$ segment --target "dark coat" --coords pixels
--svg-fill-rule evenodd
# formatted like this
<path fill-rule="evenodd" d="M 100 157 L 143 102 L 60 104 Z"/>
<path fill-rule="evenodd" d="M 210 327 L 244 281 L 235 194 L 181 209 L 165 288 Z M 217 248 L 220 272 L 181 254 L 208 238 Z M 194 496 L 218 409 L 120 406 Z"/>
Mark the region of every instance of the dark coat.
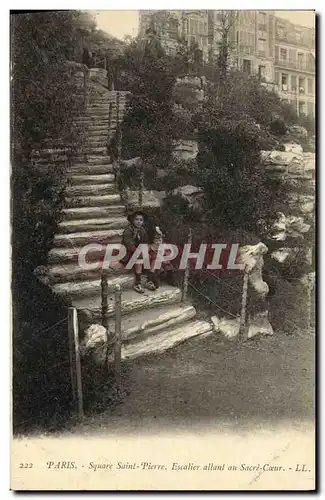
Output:
<path fill-rule="evenodd" d="M 126 247 L 127 251 L 125 256 L 120 262 L 126 265 L 130 259 L 134 251 L 138 245 L 144 243 L 148 243 L 148 237 L 147 230 L 143 226 L 139 229 L 136 228 L 131 224 L 127 226 L 123 233 L 121 243 Z"/>

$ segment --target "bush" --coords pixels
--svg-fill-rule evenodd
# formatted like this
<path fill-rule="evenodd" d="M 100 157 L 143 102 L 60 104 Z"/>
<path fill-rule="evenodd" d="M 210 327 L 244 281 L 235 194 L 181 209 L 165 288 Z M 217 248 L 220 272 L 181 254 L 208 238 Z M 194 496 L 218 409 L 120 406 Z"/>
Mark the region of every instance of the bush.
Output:
<path fill-rule="evenodd" d="M 287 127 L 284 120 L 280 118 L 273 120 L 270 125 L 270 130 L 274 135 L 278 136 L 285 135 L 287 131 Z"/>
<path fill-rule="evenodd" d="M 285 199 L 285 190 L 281 180 L 271 178 L 265 169 L 260 167 L 260 143 L 259 130 L 252 121 L 245 117 L 219 118 L 210 114 L 205 123 L 202 123 L 199 132 L 199 149 L 197 173 L 197 183 L 204 189 L 205 197 L 205 208 L 210 218 L 220 230 L 230 230 L 241 229 L 259 234 L 267 232 L 275 218 L 275 208 L 278 197 Z"/>
<path fill-rule="evenodd" d="M 14 424 L 21 422 L 26 417 L 32 417 L 33 423 L 47 422 L 60 413 L 61 404 L 68 410 L 71 397 L 67 342 L 67 302 L 59 299 L 46 286 L 39 283 L 33 273 L 36 267 L 47 263 L 48 252 L 51 248 L 64 202 L 64 193 L 67 182 L 66 163 L 50 162 L 39 167 L 34 160 L 34 153 L 47 148 L 66 147 L 69 155 L 78 148 L 82 140 L 81 134 L 74 129 L 73 120 L 83 109 L 83 101 L 78 95 L 79 89 L 72 79 L 66 61 L 78 58 L 85 33 L 84 26 L 85 18 L 82 12 L 68 11 L 12 15 L 12 116 L 12 241 L 13 364 L 14 382 Z M 49 369 L 58 363 L 58 367 Z"/>

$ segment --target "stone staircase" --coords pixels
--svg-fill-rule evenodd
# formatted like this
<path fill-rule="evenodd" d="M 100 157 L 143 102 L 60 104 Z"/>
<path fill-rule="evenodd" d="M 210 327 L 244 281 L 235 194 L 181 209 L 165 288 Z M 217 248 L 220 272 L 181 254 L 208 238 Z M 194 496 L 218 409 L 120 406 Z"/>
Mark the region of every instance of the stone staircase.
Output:
<path fill-rule="evenodd" d="M 110 134 L 114 134 L 116 127 L 117 110 L 116 105 L 116 92 L 109 91 L 94 81 L 90 88 L 86 113 L 77 120 L 76 125 L 81 124 L 86 127 L 86 139 L 81 152 L 75 155 L 69 171 L 70 181 L 66 191 L 66 207 L 63 211 L 63 218 L 59 225 L 59 232 L 55 235 L 53 247 L 49 254 L 47 275 L 46 279 L 56 294 L 70 298 L 73 306 L 80 310 L 87 310 L 93 323 L 101 323 L 101 267 L 90 270 L 82 269 L 78 264 L 78 255 L 83 246 L 92 243 L 106 244 L 119 241 L 127 222 L 126 211 L 116 186 L 113 166 L 107 153 L 108 111 L 110 102 L 113 106 L 112 121 Z M 114 285 L 119 284 L 122 289 L 122 332 L 123 342 L 122 359 L 131 358 L 150 353 L 163 351 L 194 336 L 212 334 L 212 324 L 195 319 L 196 312 L 193 306 L 181 302 L 181 289 L 164 285 L 155 291 L 147 291 L 141 296 L 133 290 L 133 273 L 109 268 L 107 272 L 108 276 L 110 329 L 114 331 Z M 126 110 L 127 92 L 120 92 L 120 105 L 119 116 L 121 121 Z M 94 263 L 102 260 L 103 252 L 90 251 L 86 254 Z"/>

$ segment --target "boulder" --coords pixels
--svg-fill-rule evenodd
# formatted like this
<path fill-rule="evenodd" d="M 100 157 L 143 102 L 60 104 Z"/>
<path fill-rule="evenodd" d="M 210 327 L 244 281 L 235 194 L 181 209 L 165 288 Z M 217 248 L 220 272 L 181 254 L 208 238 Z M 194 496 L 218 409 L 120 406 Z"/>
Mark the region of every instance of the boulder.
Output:
<path fill-rule="evenodd" d="M 276 250 L 271 253 L 271 257 L 281 264 L 284 263 L 287 258 L 295 253 L 295 250 L 296 249 L 283 247 Z"/>
<path fill-rule="evenodd" d="M 272 239 L 279 241 L 283 241 L 287 239 L 287 237 L 299 238 L 303 237 L 303 234 L 309 231 L 310 225 L 305 223 L 303 217 L 291 216 L 287 216 L 282 213 L 279 213 L 279 219 L 274 223 L 272 233 Z"/>
<path fill-rule="evenodd" d="M 249 318 L 248 323 L 248 329 L 247 338 L 250 339 L 257 336 L 262 335 L 273 335 L 274 333 L 272 326 L 269 321 L 268 316 L 268 310 L 260 312 Z"/>
<path fill-rule="evenodd" d="M 142 202 L 143 208 L 147 207 L 148 208 L 158 208 L 162 205 L 163 201 L 166 196 L 166 191 L 155 191 L 151 190 L 151 191 L 144 190 L 143 193 Z M 135 191 L 128 188 L 121 194 L 123 201 L 126 205 L 128 210 L 138 208 L 139 206 L 139 191 L 137 190 Z"/>
<path fill-rule="evenodd" d="M 189 206 L 192 208 L 199 208 L 200 206 L 200 202 L 203 196 L 203 190 L 200 188 L 195 186 L 189 185 L 185 185 L 187 186 L 181 186 L 173 190 L 172 194 L 177 196 L 177 194 L 181 196 L 189 202 Z"/>
<path fill-rule="evenodd" d="M 266 245 L 261 242 L 255 245 L 246 245 L 239 248 L 238 256 L 237 261 L 245 266 L 246 269 L 249 273 L 249 282 L 252 287 L 260 298 L 264 299 L 267 294 L 268 294 L 269 290 L 267 283 L 263 281 L 262 276 L 262 271 L 264 263 L 263 255 L 269 251 Z"/>
<path fill-rule="evenodd" d="M 264 335 L 273 335 L 274 333 L 272 326 L 269 321 L 268 316 L 268 311 L 264 311 L 256 314 L 252 316 L 248 319 L 247 339 L 251 339 L 257 336 Z M 240 318 L 222 318 L 220 319 L 216 316 L 211 317 L 211 322 L 213 323 L 215 332 L 220 334 L 224 336 L 227 340 L 233 340 L 237 338 L 239 334 L 240 324 Z"/>
<path fill-rule="evenodd" d="M 290 126 L 288 130 L 288 133 L 295 134 L 296 136 L 304 138 L 308 136 L 308 132 L 307 131 L 304 127 L 296 125 L 292 125 L 294 126 Z"/>
<path fill-rule="evenodd" d="M 303 154 L 303 150 L 302 146 L 294 142 L 284 143 L 285 152 L 291 152 L 299 155 Z"/>
<path fill-rule="evenodd" d="M 298 153 L 287 151 L 261 151 L 261 158 L 264 165 L 275 165 L 280 166 L 291 167 L 295 165 L 303 165 L 304 158 L 302 153 Z"/>
<path fill-rule="evenodd" d="M 102 365 L 105 360 L 107 348 L 107 332 L 105 328 L 99 324 L 91 324 L 84 332 L 84 337 L 80 345 L 80 353 L 82 358 L 90 358 L 94 361 L 96 365 Z"/>
<path fill-rule="evenodd" d="M 198 153 L 198 145 L 197 141 L 189 140 L 181 140 L 179 141 L 175 141 L 174 144 L 174 149 L 173 154 L 175 157 L 184 160 L 195 159 Z"/>
<path fill-rule="evenodd" d="M 121 162 L 120 163 L 122 168 L 126 169 L 136 167 L 140 168 L 142 164 L 142 161 L 140 157 L 136 157 L 128 160 L 121 160 Z"/>
<path fill-rule="evenodd" d="M 293 208 L 299 208 L 300 211 L 304 214 L 309 214 L 313 213 L 315 204 L 315 201 L 314 196 L 310 195 L 305 195 L 294 193 L 290 193 L 288 196 L 289 206 Z"/>
<path fill-rule="evenodd" d="M 238 335 L 239 333 L 240 321 L 239 317 L 231 319 L 227 318 L 224 318 L 218 319 L 217 315 L 210 318 L 212 322 L 216 333 L 219 333 L 225 337 L 230 340 L 235 339 Z"/>

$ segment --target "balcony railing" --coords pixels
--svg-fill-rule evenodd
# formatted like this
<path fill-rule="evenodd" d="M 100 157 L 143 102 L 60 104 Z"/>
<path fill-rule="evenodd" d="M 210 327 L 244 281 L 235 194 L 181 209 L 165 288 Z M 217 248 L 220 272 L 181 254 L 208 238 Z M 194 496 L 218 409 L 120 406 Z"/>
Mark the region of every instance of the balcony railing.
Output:
<path fill-rule="evenodd" d="M 315 66 L 314 62 L 308 61 L 301 61 L 294 59 L 286 59 L 276 58 L 275 60 L 275 64 L 279 66 L 281 66 L 285 68 L 289 68 L 310 72 L 315 72 Z"/>

